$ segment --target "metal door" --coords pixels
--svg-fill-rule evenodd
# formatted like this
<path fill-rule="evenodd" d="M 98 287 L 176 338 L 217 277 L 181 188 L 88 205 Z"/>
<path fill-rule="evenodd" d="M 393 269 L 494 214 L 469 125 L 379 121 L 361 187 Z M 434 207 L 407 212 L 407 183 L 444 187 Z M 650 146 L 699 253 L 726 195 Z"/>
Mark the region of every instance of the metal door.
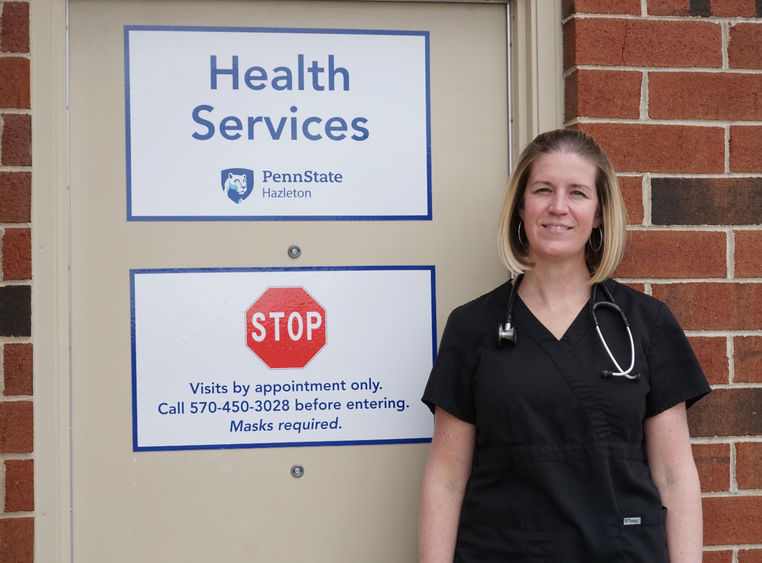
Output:
<path fill-rule="evenodd" d="M 499 284 L 506 276 L 495 254 L 496 225 L 508 172 L 507 6 L 495 3 L 330 2 L 70 0 L 71 358 L 73 554 L 77 562 L 128 561 L 394 562 L 415 561 L 419 488 L 429 446 L 416 444 L 134 452 L 132 446 L 130 327 L 130 270 L 136 268 L 273 268 L 295 266 L 285 250 L 296 241 L 303 247 L 298 266 L 367 265 L 435 265 L 438 334 L 451 308 Z M 125 171 L 124 25 L 237 26 L 250 25 L 273 27 L 424 30 L 430 32 L 431 220 L 353 221 L 126 221 Z M 306 468 L 305 477 L 296 480 L 288 471 L 296 463 Z M 421 389 L 428 374 L 420 373 Z M 241 242 L 220 245 L 219 240 Z"/>

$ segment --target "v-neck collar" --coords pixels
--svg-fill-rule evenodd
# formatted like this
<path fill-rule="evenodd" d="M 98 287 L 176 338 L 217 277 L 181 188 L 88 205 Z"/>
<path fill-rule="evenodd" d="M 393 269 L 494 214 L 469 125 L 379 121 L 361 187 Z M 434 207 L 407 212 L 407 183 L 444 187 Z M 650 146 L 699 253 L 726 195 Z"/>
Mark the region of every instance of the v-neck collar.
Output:
<path fill-rule="evenodd" d="M 559 340 L 534 314 L 517 293 L 517 307 L 521 312 L 520 318 L 526 321 L 528 330 L 532 331 L 536 339 L 547 342 L 571 344 L 586 334 L 593 327 L 593 322 L 589 315 L 590 299 L 588 299 Z"/>

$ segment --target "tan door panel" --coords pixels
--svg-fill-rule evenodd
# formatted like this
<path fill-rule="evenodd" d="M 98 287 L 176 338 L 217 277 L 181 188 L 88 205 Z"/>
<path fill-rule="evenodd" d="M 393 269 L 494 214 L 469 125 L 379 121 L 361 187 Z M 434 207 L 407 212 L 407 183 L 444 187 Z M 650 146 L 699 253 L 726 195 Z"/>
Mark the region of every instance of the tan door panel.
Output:
<path fill-rule="evenodd" d="M 496 258 L 496 225 L 508 171 L 506 6 L 501 4 L 411 3 L 293 1 L 281 2 L 115 1 L 70 0 L 70 70 L 72 437 L 73 558 L 79 562 L 225 561 L 292 562 L 398 562 L 415 561 L 419 487 L 429 445 L 413 444 L 133 452 L 129 270 L 136 268 L 238 268 L 376 265 L 435 265 L 438 334 L 452 307 L 495 286 L 506 277 Z M 124 58 L 124 25 L 221 26 L 421 30 L 430 32 L 430 80 L 432 221 L 126 221 Z M 296 243 L 303 249 L 299 260 L 289 259 L 286 249 Z M 297 463 L 306 469 L 298 480 L 289 471 Z"/>

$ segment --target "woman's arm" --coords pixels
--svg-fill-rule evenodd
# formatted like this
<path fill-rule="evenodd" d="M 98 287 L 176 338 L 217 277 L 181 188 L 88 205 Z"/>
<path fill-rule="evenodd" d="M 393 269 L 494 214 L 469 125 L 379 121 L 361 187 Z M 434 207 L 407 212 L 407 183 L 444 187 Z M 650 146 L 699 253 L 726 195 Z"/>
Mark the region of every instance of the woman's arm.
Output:
<path fill-rule="evenodd" d="M 703 529 L 701 496 L 698 475 L 692 453 L 688 428 L 685 402 L 681 403 L 663 412 L 645 420 L 645 438 L 650 470 L 654 481 L 660 493 L 663 505 L 667 507 L 666 530 L 670 563 L 700 563 L 702 559 Z"/>
<path fill-rule="evenodd" d="M 435 411 L 434 432 L 428 461 L 423 480 L 419 525 L 419 561 L 429 563 L 453 563 L 459 517 L 466 483 L 471 471 L 476 431 L 474 425 L 463 421 L 438 407 Z"/>

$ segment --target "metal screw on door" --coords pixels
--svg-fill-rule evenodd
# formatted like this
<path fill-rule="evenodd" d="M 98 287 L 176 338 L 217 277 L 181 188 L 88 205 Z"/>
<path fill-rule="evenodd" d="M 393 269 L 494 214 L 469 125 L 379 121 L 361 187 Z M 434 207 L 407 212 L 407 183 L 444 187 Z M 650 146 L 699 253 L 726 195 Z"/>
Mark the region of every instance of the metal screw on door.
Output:
<path fill-rule="evenodd" d="M 295 245 L 291 245 L 288 249 L 288 256 L 293 259 L 295 259 L 299 258 L 301 254 L 301 250 L 299 246 Z"/>

